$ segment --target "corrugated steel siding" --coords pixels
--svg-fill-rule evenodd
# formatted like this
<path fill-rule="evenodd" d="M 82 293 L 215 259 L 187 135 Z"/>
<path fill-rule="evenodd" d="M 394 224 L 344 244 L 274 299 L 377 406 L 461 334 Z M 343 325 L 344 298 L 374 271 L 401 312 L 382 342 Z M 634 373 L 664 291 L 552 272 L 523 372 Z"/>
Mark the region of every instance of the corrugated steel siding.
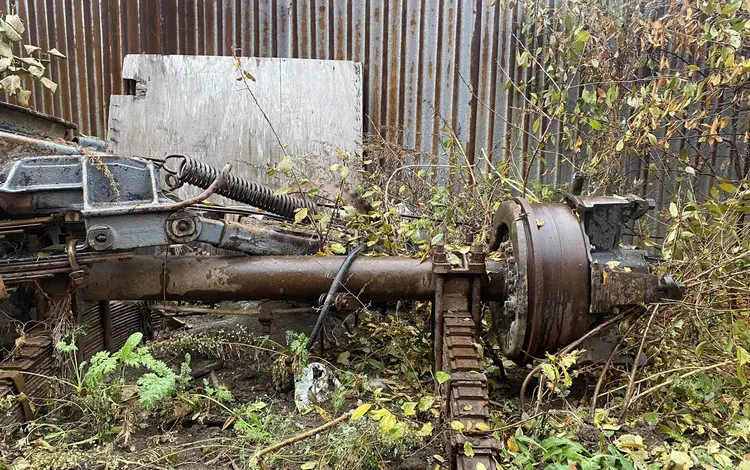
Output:
<path fill-rule="evenodd" d="M 520 1 L 510 11 L 484 0 L 41 0 L 6 0 L 6 9 L 14 2 L 29 28 L 29 42 L 45 48 L 56 47 L 68 55 L 69 60 L 53 62 L 50 75 L 61 87 L 54 97 L 35 84 L 32 104 L 37 110 L 75 121 L 83 133 L 104 137 L 110 94 L 123 94 L 121 67 L 125 53 L 138 53 L 230 55 L 235 44 L 243 56 L 356 60 L 364 63 L 364 106 L 366 131 L 382 135 L 385 139 L 421 150 L 432 159 L 421 163 L 444 164 L 456 161 L 457 156 L 442 144 L 448 135 L 441 130 L 449 125 L 461 140 L 468 155 L 482 165 L 483 149 L 491 160 L 508 159 L 519 173 L 550 183 L 568 182 L 579 156 L 565 157 L 550 144 L 542 157 L 527 161 L 527 151 L 535 147 L 532 124 L 524 112 L 525 101 L 519 94 L 502 91 L 508 78 L 520 79 L 536 72 L 516 67 L 517 40 L 525 13 Z M 710 155 L 716 165 L 726 164 L 731 175 L 732 159 L 741 157 L 739 153 Z M 648 159 L 629 170 L 647 180 Z M 526 46 L 532 51 L 543 46 L 543 37 Z M 650 195 L 660 191 L 657 185 L 644 188 Z M 660 200 L 668 199 L 668 193 L 658 194 Z M 560 0 L 548 0 L 553 8 Z M 578 97 L 571 93 L 572 104 Z"/>

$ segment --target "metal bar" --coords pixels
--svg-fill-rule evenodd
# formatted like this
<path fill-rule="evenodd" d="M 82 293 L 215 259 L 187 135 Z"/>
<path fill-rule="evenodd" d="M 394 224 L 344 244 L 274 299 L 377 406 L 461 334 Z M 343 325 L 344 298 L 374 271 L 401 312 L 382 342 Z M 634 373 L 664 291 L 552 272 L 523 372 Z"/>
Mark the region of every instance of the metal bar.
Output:
<path fill-rule="evenodd" d="M 438 276 L 436 283 L 436 290 L 434 299 L 433 342 L 434 366 L 434 372 L 443 371 L 443 353 L 444 331 L 444 276 Z"/>
<path fill-rule="evenodd" d="M 187 313 L 191 314 L 202 315 L 208 314 L 213 315 L 220 315 L 241 316 L 256 317 L 260 314 L 258 310 L 219 309 L 195 307 L 187 307 L 166 305 L 156 304 L 148 305 L 149 309 L 167 312 Z M 274 314 L 309 313 L 312 309 L 309 307 L 297 307 L 299 308 L 276 309 L 271 311 Z"/>
<path fill-rule="evenodd" d="M 79 291 L 83 299 L 98 300 L 315 300 L 328 289 L 344 257 L 292 256 L 268 256 L 260 257 L 220 256 L 208 257 L 180 256 L 170 257 L 136 256 L 128 260 L 111 260 L 92 264 L 88 284 Z M 364 301 L 377 300 L 431 300 L 435 297 L 437 281 L 431 263 L 404 257 L 360 257 L 352 265 L 342 290 Z M 489 276 L 483 276 L 481 297 L 486 300 L 503 300 L 504 270 L 501 262 L 489 261 L 488 268 Z"/>
<path fill-rule="evenodd" d="M 104 348 L 106 351 L 113 352 L 112 329 L 112 316 L 109 301 L 99 301 L 99 310 L 101 317 L 103 337 Z"/>

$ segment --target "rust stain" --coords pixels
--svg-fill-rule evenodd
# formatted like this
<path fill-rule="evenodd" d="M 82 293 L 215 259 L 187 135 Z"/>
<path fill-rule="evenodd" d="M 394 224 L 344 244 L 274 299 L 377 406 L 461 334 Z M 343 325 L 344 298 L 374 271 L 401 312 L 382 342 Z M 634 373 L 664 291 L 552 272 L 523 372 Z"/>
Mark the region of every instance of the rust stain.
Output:
<path fill-rule="evenodd" d="M 489 64 L 491 48 L 488 43 L 488 45 L 482 48 L 481 67 L 482 72 L 481 79 L 480 89 L 478 92 L 485 89 L 485 85 L 487 82 L 487 75 L 489 71 L 490 64 Z M 489 25 L 488 21 L 485 25 L 484 38 L 490 38 Z"/>
<path fill-rule="evenodd" d="M 361 23 L 358 21 L 355 25 L 355 46 L 356 44 L 355 51 L 355 60 L 360 60 L 361 58 L 359 54 L 360 54 L 360 47 L 358 47 L 362 44 L 361 29 Z"/>
<path fill-rule="evenodd" d="M 413 8 L 410 23 L 411 32 L 412 36 L 416 35 L 416 27 L 418 23 L 417 18 L 417 10 Z"/>
<path fill-rule="evenodd" d="M 389 22 L 392 24 L 390 38 L 393 38 L 393 45 L 390 49 L 391 54 L 389 67 L 390 69 L 389 80 L 389 89 L 387 90 L 389 101 L 388 117 L 390 126 L 395 129 L 398 124 L 399 92 L 399 86 L 398 65 L 400 61 L 399 55 L 400 49 L 398 46 L 397 35 L 399 22 L 392 20 Z M 396 18 L 394 13 L 394 19 Z"/>
<path fill-rule="evenodd" d="M 263 35 L 264 33 L 263 39 L 268 40 L 270 36 L 269 26 L 268 19 L 268 15 L 264 15 L 263 28 Z M 270 47 L 265 51 L 264 51 L 267 55 L 271 55 Z"/>
<path fill-rule="evenodd" d="M 343 60 L 345 59 L 344 50 L 344 35 L 345 29 L 343 15 L 342 11 L 338 10 L 337 38 L 337 44 L 336 59 Z"/>
<path fill-rule="evenodd" d="M 377 103 L 379 99 L 380 95 L 380 69 L 378 65 L 373 65 L 372 70 L 373 83 L 372 84 L 372 93 L 373 101 Z M 372 113 L 372 119 L 373 123 L 377 128 L 379 121 L 379 106 L 373 106 Z"/>
<path fill-rule="evenodd" d="M 449 45 L 453 44 L 454 38 L 454 10 L 453 8 L 449 8 L 448 13 L 448 43 Z"/>
<path fill-rule="evenodd" d="M 325 14 L 325 8 L 326 7 L 323 6 L 319 7 L 319 17 L 318 26 L 321 31 L 325 31 L 325 25 L 326 27 L 325 19 L 326 15 Z"/>
<path fill-rule="evenodd" d="M 307 15 L 302 14 L 301 32 L 299 58 L 309 58 L 307 53 L 308 49 L 309 37 L 309 27 L 307 19 Z"/>
<path fill-rule="evenodd" d="M 429 61 L 428 64 L 428 76 L 431 78 L 433 78 L 434 69 L 432 61 Z"/>
<path fill-rule="evenodd" d="M 374 19 L 376 22 L 380 22 L 380 10 L 379 8 L 375 8 L 374 11 Z"/>

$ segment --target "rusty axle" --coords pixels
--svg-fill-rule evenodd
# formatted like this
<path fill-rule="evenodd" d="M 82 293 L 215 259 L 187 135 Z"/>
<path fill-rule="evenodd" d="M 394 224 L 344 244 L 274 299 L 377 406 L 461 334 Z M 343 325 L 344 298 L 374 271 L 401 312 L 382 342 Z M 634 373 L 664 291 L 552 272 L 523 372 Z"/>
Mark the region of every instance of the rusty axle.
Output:
<path fill-rule="evenodd" d="M 92 265 L 88 284 L 80 292 L 81 298 L 89 300 L 200 300 L 207 301 L 230 300 L 314 300 L 327 291 L 343 259 L 335 256 L 324 257 L 270 256 L 263 257 L 221 256 L 204 257 L 178 256 L 172 257 L 136 256 L 126 260 L 110 260 Z M 348 292 L 363 300 L 434 300 L 437 281 L 431 263 L 405 257 L 363 257 L 356 260 L 351 267 L 341 292 Z M 504 290 L 504 265 L 500 262 L 488 261 L 489 274 L 483 277 L 482 296 L 485 300 L 502 300 Z"/>

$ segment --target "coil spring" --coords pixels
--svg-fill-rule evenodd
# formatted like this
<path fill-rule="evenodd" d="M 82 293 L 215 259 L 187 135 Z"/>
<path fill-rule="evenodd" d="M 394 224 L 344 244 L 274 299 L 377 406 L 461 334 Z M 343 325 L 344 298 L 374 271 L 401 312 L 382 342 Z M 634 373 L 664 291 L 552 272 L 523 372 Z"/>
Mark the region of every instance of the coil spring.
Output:
<path fill-rule="evenodd" d="M 287 195 L 275 195 L 271 189 L 260 184 L 251 182 L 233 175 L 229 174 L 225 184 L 217 189 L 216 193 L 229 199 L 249 205 L 289 219 L 294 219 L 296 209 L 305 208 L 314 213 L 315 207 L 313 202 L 300 198 Z M 219 169 L 189 157 L 179 156 L 182 160 L 176 173 L 176 179 L 182 183 L 188 183 L 206 190 L 219 175 Z"/>

